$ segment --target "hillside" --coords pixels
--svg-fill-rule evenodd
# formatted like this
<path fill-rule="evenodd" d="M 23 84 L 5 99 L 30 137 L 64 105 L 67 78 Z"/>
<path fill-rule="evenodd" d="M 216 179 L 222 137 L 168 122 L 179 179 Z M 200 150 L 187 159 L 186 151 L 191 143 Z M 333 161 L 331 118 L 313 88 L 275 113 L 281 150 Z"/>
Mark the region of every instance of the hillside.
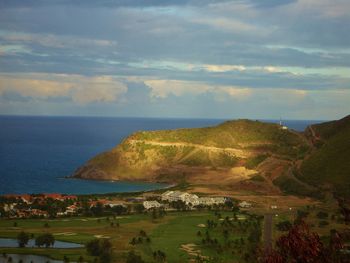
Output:
<path fill-rule="evenodd" d="M 315 145 L 315 149 L 309 157 L 304 160 L 299 171 L 298 178 L 309 184 L 316 186 L 320 186 L 327 189 L 333 189 L 340 195 L 350 197 L 350 115 L 340 120 L 328 122 L 310 126 L 306 131 L 307 135 Z"/>
<path fill-rule="evenodd" d="M 185 181 L 198 184 L 210 184 L 214 182 L 218 184 L 232 185 L 243 181 L 246 186 L 252 188 L 261 187 L 268 191 L 276 190 L 271 182 L 262 183 L 261 181 L 270 181 L 281 173 L 288 167 L 293 160 L 302 158 L 308 150 L 307 140 L 299 133 L 289 130 L 282 130 L 280 125 L 247 120 L 238 120 L 236 121 L 228 121 L 213 127 L 156 131 L 142 131 L 132 134 L 119 145 L 110 151 L 100 154 L 89 161 L 75 172 L 74 177 L 89 179 L 141 181 L 151 181 L 174 182 Z"/>

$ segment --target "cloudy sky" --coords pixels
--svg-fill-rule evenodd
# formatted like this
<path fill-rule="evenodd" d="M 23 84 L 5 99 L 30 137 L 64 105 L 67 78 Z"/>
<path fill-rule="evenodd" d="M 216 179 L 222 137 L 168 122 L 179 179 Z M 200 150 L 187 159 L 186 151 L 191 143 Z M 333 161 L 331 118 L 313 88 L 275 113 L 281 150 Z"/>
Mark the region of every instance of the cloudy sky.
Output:
<path fill-rule="evenodd" d="M 158 117 L 239 118 L 331 119 L 340 118 L 350 113 L 350 0 L 112 0 L 0 0 L 0 114 L 124 116 Z"/>

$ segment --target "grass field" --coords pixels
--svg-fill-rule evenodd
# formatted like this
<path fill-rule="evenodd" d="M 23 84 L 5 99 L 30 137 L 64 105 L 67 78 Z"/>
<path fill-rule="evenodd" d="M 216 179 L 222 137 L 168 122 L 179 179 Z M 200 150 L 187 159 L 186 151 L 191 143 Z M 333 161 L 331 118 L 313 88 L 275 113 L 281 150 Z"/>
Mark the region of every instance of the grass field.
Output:
<path fill-rule="evenodd" d="M 80 243 L 84 243 L 97 237 L 104 237 L 109 238 L 113 245 L 114 257 L 120 259 L 116 262 L 123 262 L 128 251 L 134 250 L 144 258 L 148 262 L 154 262 L 152 256 L 154 251 L 160 250 L 166 254 L 167 262 L 187 262 L 189 258 L 195 258 L 189 255 L 187 251 L 181 249 L 181 245 L 194 244 L 201 255 L 213 257 L 216 256 L 216 251 L 210 247 L 201 245 L 202 237 L 198 236 L 196 232 L 200 231 L 204 234 L 206 230 L 205 225 L 208 219 L 214 221 L 219 225 L 222 220 L 211 211 L 198 212 L 173 212 L 160 219 L 152 219 L 151 215 L 147 214 L 135 215 L 130 215 L 114 218 L 88 218 L 84 217 L 59 219 L 55 220 L 34 219 L 16 220 L 0 220 L 0 237 L 4 237 L 15 238 L 20 231 L 25 231 L 35 236 L 41 233 L 48 232 L 53 234 L 57 240 Z M 77 260 L 81 255 L 85 259 L 91 262 L 94 258 L 87 254 L 86 250 L 81 248 L 75 249 L 55 249 L 33 248 L 1 248 L 0 253 L 28 254 L 45 255 L 55 259 L 62 259 L 65 255 L 71 260 Z M 129 244 L 133 237 L 137 237 L 141 230 L 145 231 L 150 238 L 151 242 L 135 245 Z M 222 228 L 219 226 L 214 229 L 207 230 L 212 238 L 216 238 L 219 243 L 224 243 L 222 235 Z M 218 256 L 224 262 L 231 262 L 240 255 L 233 256 L 229 253 L 222 253 Z M 231 232 L 230 237 L 231 241 L 246 236 L 237 230 L 237 233 Z M 233 212 L 221 212 L 221 218 L 229 217 L 233 216 Z M 119 227 L 111 226 L 112 223 L 119 223 Z M 49 227 L 44 227 L 44 223 L 48 223 Z M 17 226 L 13 227 L 16 221 Z"/>

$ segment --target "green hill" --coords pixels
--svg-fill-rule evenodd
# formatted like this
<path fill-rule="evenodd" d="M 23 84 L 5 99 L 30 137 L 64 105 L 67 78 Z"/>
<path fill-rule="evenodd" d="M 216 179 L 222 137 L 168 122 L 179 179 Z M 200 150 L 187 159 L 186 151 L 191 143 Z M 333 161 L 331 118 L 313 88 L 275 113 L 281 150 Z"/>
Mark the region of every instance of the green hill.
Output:
<path fill-rule="evenodd" d="M 250 169 L 257 166 L 269 156 L 286 160 L 294 160 L 302 157 L 308 149 L 307 141 L 302 135 L 290 130 L 282 130 L 280 125 L 247 120 L 238 120 L 236 121 L 228 121 L 213 127 L 155 131 L 142 131 L 132 134 L 119 145 L 110 151 L 101 154 L 93 158 L 75 172 L 74 176 L 79 178 L 94 179 L 121 180 L 161 181 L 172 182 L 190 178 L 200 181 L 201 176 L 207 180 L 230 179 L 237 175 L 230 172 L 233 167 L 246 167 Z M 251 171 L 241 170 L 244 175 L 254 173 Z"/>
<path fill-rule="evenodd" d="M 306 130 L 309 137 L 314 137 L 316 148 L 309 157 L 304 160 L 301 166 L 298 177 L 305 182 L 315 186 L 334 189 L 338 194 L 350 197 L 350 115 L 340 120 L 322 123 L 322 124 L 313 125 Z"/>

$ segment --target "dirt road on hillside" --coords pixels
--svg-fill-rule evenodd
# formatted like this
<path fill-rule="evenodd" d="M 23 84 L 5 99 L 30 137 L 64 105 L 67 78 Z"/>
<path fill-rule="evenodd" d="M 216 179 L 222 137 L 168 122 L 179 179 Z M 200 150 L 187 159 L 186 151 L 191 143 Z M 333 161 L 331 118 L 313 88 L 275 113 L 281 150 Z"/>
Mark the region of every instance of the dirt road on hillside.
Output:
<path fill-rule="evenodd" d="M 250 151 L 233 148 L 221 148 L 212 146 L 208 146 L 190 143 L 180 142 L 162 142 L 143 140 L 131 140 L 128 142 L 133 143 L 142 143 L 150 145 L 161 146 L 166 146 L 187 147 L 194 147 L 194 148 L 206 151 L 221 152 L 225 152 L 230 153 L 235 156 L 242 158 L 246 158 L 251 156 L 254 154 Z"/>

